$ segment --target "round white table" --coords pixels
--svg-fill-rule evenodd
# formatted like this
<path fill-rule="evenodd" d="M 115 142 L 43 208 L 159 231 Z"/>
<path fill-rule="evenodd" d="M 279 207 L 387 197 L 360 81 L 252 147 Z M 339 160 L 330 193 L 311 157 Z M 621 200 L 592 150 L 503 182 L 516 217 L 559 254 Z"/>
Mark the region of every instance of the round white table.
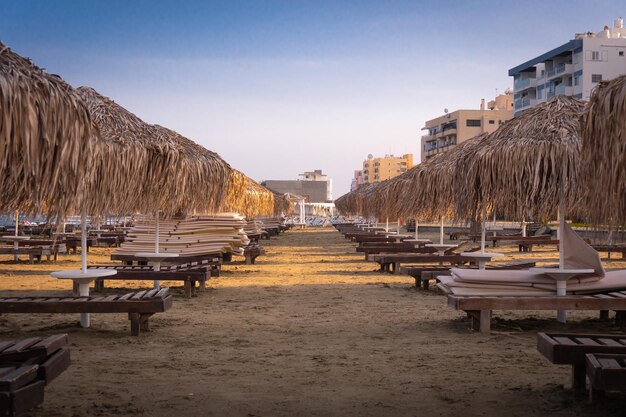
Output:
<path fill-rule="evenodd" d="M 30 236 L 12 235 L 6 235 L 1 237 L 3 238 L 1 239 L 8 241 L 13 241 L 14 246 L 14 250 L 17 252 L 19 248 L 19 242 L 21 241 L 25 241 L 30 239 Z M 18 262 L 19 258 L 18 259 L 18 255 L 16 252 L 14 255 L 14 262 Z"/>
<path fill-rule="evenodd" d="M 477 264 L 479 269 L 485 269 L 485 264 L 495 257 L 500 257 L 505 255 L 501 253 L 477 252 L 464 252 L 460 255 L 466 257 L 473 259 Z"/>
<path fill-rule="evenodd" d="M 161 263 L 164 259 L 179 257 L 179 254 L 173 253 L 136 253 L 135 256 L 141 258 L 145 258 L 153 264 L 153 271 L 158 272 L 160 271 Z M 160 285 L 160 280 L 154 280 L 154 288 L 158 289 Z"/>
<path fill-rule="evenodd" d="M 449 249 L 454 248 L 458 246 L 457 244 L 440 244 L 436 243 L 434 244 L 430 243 L 432 244 L 427 244 L 424 246 L 435 248 L 437 251 L 439 256 L 444 256 L 446 251 Z"/>
<path fill-rule="evenodd" d="M 55 278 L 60 279 L 70 279 L 78 285 L 79 292 L 79 296 L 84 297 L 89 297 L 89 285 L 95 278 L 99 278 L 114 275 L 118 272 L 116 270 L 100 269 L 89 269 L 85 271 L 81 270 L 68 270 L 52 272 L 50 275 Z M 90 317 L 89 313 L 81 313 L 80 323 L 81 321 L 81 327 L 90 327 Z"/>
<path fill-rule="evenodd" d="M 531 268 L 530 271 L 538 273 L 543 273 L 556 281 L 556 288 L 557 296 L 565 296 L 567 288 L 567 281 L 574 276 L 586 274 L 590 274 L 596 272 L 592 269 L 578 269 L 556 268 L 536 267 L 538 268 Z M 567 315 L 565 310 L 559 310 L 557 313 L 557 320 L 565 324 Z"/>

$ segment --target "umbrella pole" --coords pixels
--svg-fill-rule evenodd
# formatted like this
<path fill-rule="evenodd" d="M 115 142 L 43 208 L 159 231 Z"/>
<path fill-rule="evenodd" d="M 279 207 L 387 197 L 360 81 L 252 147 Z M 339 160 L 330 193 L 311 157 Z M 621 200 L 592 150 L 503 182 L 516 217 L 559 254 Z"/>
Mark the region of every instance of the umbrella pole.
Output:
<path fill-rule="evenodd" d="M 522 237 L 527 237 L 527 225 L 524 217 L 522 220 Z"/>
<path fill-rule="evenodd" d="M 481 211 L 482 211 L 481 216 L 481 253 L 485 252 L 486 230 L 486 209 L 484 201 L 484 199 L 481 203 L 482 206 Z"/>
<path fill-rule="evenodd" d="M 416 240 L 419 239 L 418 230 L 419 225 L 418 223 L 417 216 L 415 219 L 415 238 Z"/>
<path fill-rule="evenodd" d="M 397 223 L 397 233 L 399 236 L 400 232 L 400 221 L 398 218 Z"/>
<path fill-rule="evenodd" d="M 15 236 L 18 236 L 19 220 L 19 210 L 16 210 L 15 215 Z"/>
<path fill-rule="evenodd" d="M 440 244 L 443 244 L 444 234 L 444 229 L 443 216 L 441 216 L 440 231 Z"/>
<path fill-rule="evenodd" d="M 565 269 L 564 259 L 565 253 L 564 255 L 562 240 L 564 236 L 565 224 L 565 204 L 563 196 L 562 196 L 559 203 L 559 214 L 558 212 L 559 222 L 558 234 L 557 238 L 559 241 L 559 269 Z"/>
<path fill-rule="evenodd" d="M 159 213 L 160 212 L 156 211 L 155 216 L 156 223 L 155 224 L 155 253 L 159 254 L 159 236 L 160 232 L 159 218 Z"/>
<path fill-rule="evenodd" d="M 386 221 L 385 232 L 388 232 L 389 230 L 389 220 L 387 216 Z"/>
<path fill-rule="evenodd" d="M 87 273 L 87 238 L 86 215 L 86 204 L 83 202 L 81 209 L 81 269 L 83 273 Z"/>

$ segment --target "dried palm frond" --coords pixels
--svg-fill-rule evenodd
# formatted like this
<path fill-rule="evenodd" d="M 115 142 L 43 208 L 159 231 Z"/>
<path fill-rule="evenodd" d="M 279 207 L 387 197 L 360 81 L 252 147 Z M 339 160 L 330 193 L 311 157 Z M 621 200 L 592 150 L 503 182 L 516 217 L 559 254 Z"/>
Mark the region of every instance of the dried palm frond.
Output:
<path fill-rule="evenodd" d="M 92 135 L 97 136 L 97 130 L 93 129 L 88 110 L 81 99 L 72 88 L 59 77 L 46 72 L 0 43 L 0 190 L 0 211 L 12 211 L 16 209 L 31 213 L 47 210 L 50 214 L 63 216 L 75 202 L 83 178 L 92 167 L 93 149 Z"/>
<path fill-rule="evenodd" d="M 87 202 L 90 213 L 109 211 L 121 213 L 162 211 L 163 216 L 170 217 L 181 211 L 213 212 L 218 210 L 225 196 L 231 169 L 219 156 L 177 133 L 161 126 L 147 124 L 133 114 L 89 87 L 80 87 L 77 91 L 87 104 L 91 116 L 99 130 L 101 140 L 95 140 L 95 156 L 88 184 Z"/>
<path fill-rule="evenodd" d="M 469 219 L 475 218 L 481 202 L 493 207 L 510 219 L 534 218 L 538 219 L 547 218 L 555 214 L 562 196 L 569 214 L 575 214 L 581 198 L 578 189 L 580 150 L 579 121 L 584 105 L 582 101 L 567 96 L 556 96 L 504 123 L 498 130 L 488 135 L 479 146 L 459 162 L 455 176 L 465 180 L 457 184 L 455 193 L 457 206 L 456 211 L 462 218 Z"/>
<path fill-rule="evenodd" d="M 596 224 L 608 224 L 612 226 L 624 226 L 626 222 L 626 76 L 621 76 L 610 81 L 600 83 L 595 89 L 581 119 L 582 158 L 582 182 L 584 190 L 584 207 L 590 221 Z"/>

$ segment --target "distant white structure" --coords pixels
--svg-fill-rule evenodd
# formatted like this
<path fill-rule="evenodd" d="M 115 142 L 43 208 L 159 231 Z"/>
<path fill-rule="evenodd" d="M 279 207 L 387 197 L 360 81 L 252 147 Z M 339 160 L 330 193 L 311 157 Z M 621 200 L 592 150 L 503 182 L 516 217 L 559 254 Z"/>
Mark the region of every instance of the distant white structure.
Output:
<path fill-rule="evenodd" d="M 622 17 L 614 20 L 614 28 L 605 27 L 602 31 L 595 33 L 591 32 L 576 34 L 574 39 L 554 49 L 532 59 L 509 70 L 509 75 L 514 78 L 514 114 L 516 115 L 546 100 L 555 95 L 566 95 L 581 99 L 589 99 L 592 90 L 600 81 L 609 80 L 626 73 L 626 31 Z"/>

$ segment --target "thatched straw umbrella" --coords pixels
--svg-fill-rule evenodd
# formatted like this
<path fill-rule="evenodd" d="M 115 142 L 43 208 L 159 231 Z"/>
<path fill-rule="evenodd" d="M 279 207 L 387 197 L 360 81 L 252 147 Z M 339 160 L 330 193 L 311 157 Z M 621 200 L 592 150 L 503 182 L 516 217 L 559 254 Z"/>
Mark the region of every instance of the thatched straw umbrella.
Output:
<path fill-rule="evenodd" d="M 227 195 L 222 210 L 238 212 L 249 218 L 261 215 L 271 215 L 275 212 L 274 193 L 256 182 L 237 170 L 233 170 L 230 176 Z"/>
<path fill-rule="evenodd" d="M 474 218 L 483 204 L 494 206 L 511 218 L 524 218 L 528 215 L 534 218 L 545 218 L 560 211 L 560 237 L 564 226 L 564 210 L 575 211 L 580 198 L 577 187 L 580 153 L 579 119 L 585 104 L 581 101 L 567 96 L 556 96 L 508 121 L 483 141 L 480 147 L 459 162 L 457 176 L 466 181 L 457 184 L 456 194 L 457 210 L 464 218 Z M 564 266 L 564 258 L 561 250 L 560 265 Z"/>
<path fill-rule="evenodd" d="M 90 189 L 95 196 L 110 195 L 110 199 L 95 198 L 90 200 L 91 208 L 104 209 L 125 213 L 138 211 L 154 213 L 156 223 L 155 232 L 155 252 L 140 255 L 153 259 L 155 272 L 159 270 L 161 259 L 174 255 L 159 253 L 159 223 L 160 213 L 168 217 L 187 211 L 198 210 L 203 212 L 216 210 L 222 205 L 227 189 L 231 169 L 219 156 L 177 133 L 158 125 L 149 125 L 117 104 L 88 87 L 82 87 L 77 90 L 88 106 L 90 114 L 99 129 L 101 139 L 95 163 L 96 173 L 89 183 Z M 159 282 L 155 279 L 154 286 L 159 287 Z"/>
<path fill-rule="evenodd" d="M 177 133 L 161 126 L 147 124 L 119 105 L 88 87 L 81 87 L 76 90 L 88 105 L 91 116 L 99 129 L 101 139 L 95 168 L 96 176 L 90 183 L 91 197 L 89 203 L 91 211 L 142 212 L 160 211 L 167 218 L 184 211 L 214 212 L 221 206 L 226 194 L 231 169 L 219 156 Z"/>
<path fill-rule="evenodd" d="M 522 218 L 529 214 L 535 218 L 544 218 L 558 211 L 559 219 L 559 239 L 563 239 L 565 231 L 565 211 L 575 212 L 580 200 L 578 188 L 581 143 L 579 133 L 579 120 L 585 105 L 582 101 L 567 96 L 556 96 L 508 121 L 485 140 L 481 149 L 460 168 L 467 181 L 457 194 L 458 210 L 470 216 L 475 213 L 479 204 L 491 203 L 508 216 Z M 557 295 L 565 295 L 566 277 L 571 277 L 565 269 L 565 254 L 561 243 L 559 254 L 559 269 L 552 274 L 563 274 L 557 281 Z M 566 312 L 558 311 L 558 321 L 565 322 Z"/>
<path fill-rule="evenodd" d="M 73 89 L 58 76 L 48 74 L 36 66 L 29 60 L 18 55 L 0 42 L 0 112 L 2 116 L 0 127 L 0 211 L 19 210 L 34 214 L 43 210 L 62 218 L 74 202 L 83 177 L 91 165 L 93 155 L 92 126 L 87 108 Z"/>
<path fill-rule="evenodd" d="M 274 193 L 274 208 L 273 212 L 274 216 L 279 216 L 284 213 L 285 214 L 292 212 L 294 209 L 294 201 L 290 197 L 288 193 L 281 194 L 277 193 Z"/>
<path fill-rule="evenodd" d="M 611 227 L 626 224 L 626 76 L 622 76 L 607 82 L 602 82 L 595 88 L 581 120 L 582 158 L 582 176 L 585 189 L 584 208 L 590 220 L 595 224 L 607 224 Z"/>

